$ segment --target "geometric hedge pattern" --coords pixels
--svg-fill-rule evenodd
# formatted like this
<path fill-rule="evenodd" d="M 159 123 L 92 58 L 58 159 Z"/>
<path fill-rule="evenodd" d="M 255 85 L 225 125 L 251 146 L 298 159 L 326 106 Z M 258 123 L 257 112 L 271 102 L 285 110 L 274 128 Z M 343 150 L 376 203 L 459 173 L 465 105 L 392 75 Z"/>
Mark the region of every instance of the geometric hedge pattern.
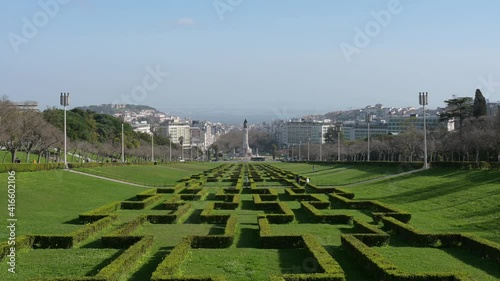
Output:
<path fill-rule="evenodd" d="M 89 247 L 105 250 L 117 249 L 116 254 L 97 265 L 97 269 L 82 276 L 38 277 L 31 280 L 123 280 L 124 276 L 138 276 L 133 280 L 233 280 L 236 276 L 226 276 L 212 272 L 196 272 L 196 261 L 198 253 L 208 256 L 224 256 L 230 248 L 241 254 L 253 251 L 279 251 L 283 260 L 286 255 L 298 256 L 294 264 L 281 263 L 277 271 L 270 273 L 266 280 L 347 280 L 345 270 L 328 249 L 335 244 L 343 248 L 357 268 L 378 280 L 475 280 L 465 274 L 458 272 L 447 272 L 409 273 L 399 269 L 378 251 L 377 247 L 386 245 L 393 239 L 401 240 L 413 247 L 452 248 L 462 248 L 478 259 L 487 259 L 500 264 L 500 246 L 490 241 L 464 234 L 429 234 L 410 226 L 411 214 L 376 201 L 356 200 L 354 194 L 336 187 L 319 187 L 307 182 L 303 176 L 263 163 L 241 163 L 237 164 L 225 164 L 181 180 L 174 187 L 150 188 L 125 201 L 113 202 L 78 215 L 77 221 L 82 225 L 74 232 L 57 235 L 31 235 L 18 238 L 17 246 L 45 251 L 53 249 L 75 249 Z M 148 254 L 156 257 L 156 263 L 141 267 L 139 263 L 142 257 Z M 0 260 L 8 254 L 8 245 L 0 243 Z M 227 262 L 236 257 L 227 254 Z"/>

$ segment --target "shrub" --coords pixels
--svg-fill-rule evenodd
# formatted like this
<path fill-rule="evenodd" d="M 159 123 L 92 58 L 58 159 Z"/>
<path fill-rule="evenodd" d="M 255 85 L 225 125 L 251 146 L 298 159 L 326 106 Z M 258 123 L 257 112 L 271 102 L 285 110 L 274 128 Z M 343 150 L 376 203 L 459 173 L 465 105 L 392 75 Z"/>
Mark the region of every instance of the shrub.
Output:
<path fill-rule="evenodd" d="M 188 252 L 192 248 L 190 247 L 191 241 L 185 237 L 182 242 L 177 245 L 163 260 L 158 266 L 154 272 L 153 272 L 151 280 L 154 281 L 164 280 L 166 278 L 173 277 L 174 274 L 181 265 L 185 258 Z"/>
<path fill-rule="evenodd" d="M 108 204 L 107 204 L 92 210 L 83 213 L 79 215 L 79 218 L 82 223 L 90 223 L 99 220 L 120 209 L 122 203 L 118 202 L 113 202 Z"/>
<path fill-rule="evenodd" d="M 141 200 L 143 201 L 122 201 L 121 204 L 121 209 L 127 209 L 138 210 L 143 209 L 163 199 L 163 197 L 160 193 L 156 195 L 147 197 L 148 198 Z"/>
<path fill-rule="evenodd" d="M 134 265 L 152 245 L 154 237 L 152 236 L 146 236 L 142 237 L 126 250 L 116 259 L 108 265 L 102 269 L 95 277 L 97 278 L 101 278 L 108 281 L 114 281 L 119 280 L 123 276 L 129 271 L 134 268 Z"/>

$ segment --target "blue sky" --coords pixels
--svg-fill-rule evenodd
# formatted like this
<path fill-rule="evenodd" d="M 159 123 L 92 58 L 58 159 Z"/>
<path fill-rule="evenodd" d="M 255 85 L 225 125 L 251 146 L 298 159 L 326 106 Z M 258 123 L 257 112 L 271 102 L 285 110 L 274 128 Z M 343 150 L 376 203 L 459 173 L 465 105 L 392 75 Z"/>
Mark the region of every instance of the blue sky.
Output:
<path fill-rule="evenodd" d="M 418 106 L 418 91 L 429 91 L 429 107 L 444 106 L 443 101 L 453 95 L 472 96 L 479 86 L 487 98 L 494 101 L 500 100 L 500 22 L 498 1 L 474 1 L 374 0 L 266 1 L 262 0 L 154 1 L 41 0 L 37 1 L 5 1 L 0 12 L 0 95 L 8 95 L 13 101 L 38 100 L 43 110 L 47 106 L 58 106 L 59 92 L 71 92 L 71 106 L 130 101 L 153 106 L 166 111 L 203 119 L 261 119 L 323 113 L 335 110 L 362 107 L 379 103 L 389 106 Z M 355 37 L 361 35 L 355 30 L 361 30 L 369 40 L 360 45 Z M 347 57 L 340 46 L 351 46 L 356 52 Z M 22 33 L 30 23 L 36 28 L 35 32 Z M 161 71 L 161 76 L 150 77 L 153 70 Z M 52 3 L 48 11 L 42 3 Z M 374 14 L 391 16 L 378 18 Z"/>

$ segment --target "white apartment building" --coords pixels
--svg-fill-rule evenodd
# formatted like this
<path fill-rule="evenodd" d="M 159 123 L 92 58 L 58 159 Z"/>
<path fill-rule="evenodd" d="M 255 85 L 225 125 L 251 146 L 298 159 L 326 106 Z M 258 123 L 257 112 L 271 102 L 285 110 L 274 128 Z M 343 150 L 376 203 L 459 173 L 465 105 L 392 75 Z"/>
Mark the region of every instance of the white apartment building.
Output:
<path fill-rule="evenodd" d="M 191 133 L 190 124 L 187 122 L 178 122 L 180 123 L 172 122 L 166 122 L 159 126 L 159 132 L 161 135 L 171 139 L 172 143 L 180 144 L 180 138 L 183 137 L 183 147 L 190 147 L 191 143 Z"/>

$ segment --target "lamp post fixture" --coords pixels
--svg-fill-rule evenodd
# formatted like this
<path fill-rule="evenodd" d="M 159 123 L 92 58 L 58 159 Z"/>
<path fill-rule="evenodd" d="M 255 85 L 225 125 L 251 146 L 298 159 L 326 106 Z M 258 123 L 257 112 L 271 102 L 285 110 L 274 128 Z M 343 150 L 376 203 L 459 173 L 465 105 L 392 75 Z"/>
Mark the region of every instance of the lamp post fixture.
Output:
<path fill-rule="evenodd" d="M 338 155 L 337 159 L 340 163 L 341 159 L 341 135 L 342 127 L 342 123 L 338 123 L 336 127 L 337 134 L 338 138 Z"/>
<path fill-rule="evenodd" d="M 124 153 L 124 117 L 122 114 L 122 129 L 121 136 L 122 140 L 121 145 L 121 160 L 123 164 L 125 162 Z"/>
<path fill-rule="evenodd" d="M 322 161 L 322 146 L 323 138 L 320 139 L 319 154 L 319 161 Z"/>
<path fill-rule="evenodd" d="M 427 169 L 428 169 L 427 153 L 427 142 L 426 123 L 426 117 L 425 106 L 428 105 L 428 92 L 420 92 L 419 95 L 419 104 L 423 106 L 423 118 L 424 138 L 424 168 Z"/>
<path fill-rule="evenodd" d="M 67 123 L 66 110 L 69 105 L 70 102 L 69 93 L 61 93 L 60 98 L 60 103 L 63 107 L 64 105 L 64 163 L 65 169 L 68 169 L 67 160 Z"/>
<path fill-rule="evenodd" d="M 301 161 L 301 141 L 299 141 L 298 154 L 298 161 Z"/>
<path fill-rule="evenodd" d="M 370 161 L 370 122 L 372 122 L 373 118 L 373 116 L 369 113 L 367 113 L 365 119 L 365 120 L 367 123 L 367 134 L 368 146 L 367 161 Z"/>
<path fill-rule="evenodd" d="M 308 138 L 307 154 L 307 160 L 309 163 L 310 157 L 310 138 Z"/>
<path fill-rule="evenodd" d="M 152 162 L 156 161 L 154 159 L 154 132 L 155 131 L 151 132 L 151 157 L 152 155 L 151 160 Z"/>

